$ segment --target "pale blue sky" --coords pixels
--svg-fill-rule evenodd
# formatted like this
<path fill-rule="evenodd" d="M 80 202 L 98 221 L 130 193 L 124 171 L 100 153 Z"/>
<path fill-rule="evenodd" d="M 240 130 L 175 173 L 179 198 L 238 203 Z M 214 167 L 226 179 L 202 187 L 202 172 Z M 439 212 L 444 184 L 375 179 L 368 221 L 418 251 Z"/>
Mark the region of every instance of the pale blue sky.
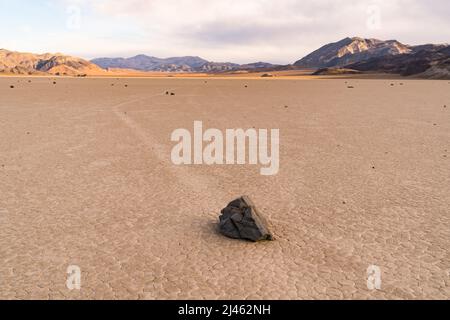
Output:
<path fill-rule="evenodd" d="M 374 37 L 384 39 L 395 39 L 409 44 L 450 42 L 450 0 L 244 0 L 64 0 L 0 0 L 0 48 L 40 53 L 45 52 L 61 52 L 86 58 L 105 56 L 129 56 L 141 53 L 163 57 L 186 55 L 198 55 L 210 60 L 244 63 L 262 60 L 277 63 L 291 63 L 323 44 L 349 36 Z"/>

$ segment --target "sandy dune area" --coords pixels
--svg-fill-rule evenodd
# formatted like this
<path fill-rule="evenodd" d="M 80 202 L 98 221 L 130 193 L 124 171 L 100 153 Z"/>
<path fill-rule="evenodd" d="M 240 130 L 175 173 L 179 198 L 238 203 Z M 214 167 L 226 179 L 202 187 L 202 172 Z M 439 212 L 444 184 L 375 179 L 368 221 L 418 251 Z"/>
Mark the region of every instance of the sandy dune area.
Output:
<path fill-rule="evenodd" d="M 448 81 L 344 79 L 313 80 L 285 79 L 131 79 L 0 78 L 0 299 L 439 299 L 450 299 L 450 85 Z M 195 120 L 200 120 L 209 128 L 280 128 L 280 172 L 274 176 L 261 176 L 257 165 L 224 166 L 174 166 L 171 161 L 171 133 L 178 128 L 192 129 Z M 277 240 L 273 242 L 253 243 L 227 239 L 216 231 L 220 211 L 229 201 L 244 194 L 249 195 L 271 223 Z M 373 264 L 381 269 L 382 290 L 370 291 L 367 286 L 367 268 Z M 71 265 L 79 266 L 82 273 L 80 291 L 66 288 L 67 268 Z"/>

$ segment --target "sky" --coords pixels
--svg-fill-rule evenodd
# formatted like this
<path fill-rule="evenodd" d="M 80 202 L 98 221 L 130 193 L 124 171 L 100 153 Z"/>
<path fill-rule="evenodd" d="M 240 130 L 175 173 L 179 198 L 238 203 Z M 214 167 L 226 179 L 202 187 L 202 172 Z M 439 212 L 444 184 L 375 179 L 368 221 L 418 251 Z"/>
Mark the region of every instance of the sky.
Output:
<path fill-rule="evenodd" d="M 89 59 L 99 57 L 128 57 L 138 54 L 166 57 L 191 55 L 200 56 L 210 61 L 244 63 L 263 61 L 284 64 L 292 63 L 314 50 L 327 43 L 354 36 L 387 40 L 395 39 L 406 44 L 441 43 L 450 43 L 450 0 L 236 0 L 0 0 L 0 48 L 11 50 L 38 53 L 48 52 L 69 54 Z"/>

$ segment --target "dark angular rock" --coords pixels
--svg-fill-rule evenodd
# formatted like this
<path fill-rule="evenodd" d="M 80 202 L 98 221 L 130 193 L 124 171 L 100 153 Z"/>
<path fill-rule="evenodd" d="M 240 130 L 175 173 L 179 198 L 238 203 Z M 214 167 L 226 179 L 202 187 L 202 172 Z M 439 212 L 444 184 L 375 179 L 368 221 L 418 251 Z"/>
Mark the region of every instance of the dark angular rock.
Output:
<path fill-rule="evenodd" d="M 226 236 L 235 239 L 242 239 L 256 242 L 259 241 L 269 240 L 270 241 L 275 240 L 271 232 L 270 232 L 268 224 L 260 212 L 256 208 L 255 206 L 248 196 L 244 196 L 233 201 L 221 212 L 219 227 L 219 231 Z"/>

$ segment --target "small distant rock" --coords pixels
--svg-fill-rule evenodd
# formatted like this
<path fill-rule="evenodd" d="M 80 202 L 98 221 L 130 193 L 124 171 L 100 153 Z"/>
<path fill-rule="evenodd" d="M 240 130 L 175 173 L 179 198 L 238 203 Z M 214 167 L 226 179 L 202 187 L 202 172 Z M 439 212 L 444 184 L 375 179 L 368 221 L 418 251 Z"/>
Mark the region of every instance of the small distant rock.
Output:
<path fill-rule="evenodd" d="M 11 86 L 10 84 L 10 88 L 13 89 L 16 87 L 12 85 Z"/>
<path fill-rule="evenodd" d="M 350 89 L 354 89 L 354 86 L 349 86 L 346 88 Z"/>
<path fill-rule="evenodd" d="M 314 75 L 318 76 L 321 75 L 350 75 L 361 74 L 362 72 L 357 70 L 345 68 L 323 68 L 319 69 L 311 74 Z"/>
<path fill-rule="evenodd" d="M 173 92 L 169 95 L 174 96 L 175 96 L 175 92 L 174 94 Z"/>
<path fill-rule="evenodd" d="M 274 77 L 274 75 L 269 73 L 264 73 L 266 74 L 261 75 L 261 77 Z"/>
<path fill-rule="evenodd" d="M 54 80 L 53 84 L 56 85 L 56 82 Z"/>
<path fill-rule="evenodd" d="M 219 229 L 222 234 L 230 238 L 247 240 L 255 242 L 267 240 L 271 241 L 275 240 L 269 229 L 268 224 L 260 212 L 255 206 L 248 196 L 244 196 L 229 203 L 227 207 L 222 210 L 220 218 Z"/>

